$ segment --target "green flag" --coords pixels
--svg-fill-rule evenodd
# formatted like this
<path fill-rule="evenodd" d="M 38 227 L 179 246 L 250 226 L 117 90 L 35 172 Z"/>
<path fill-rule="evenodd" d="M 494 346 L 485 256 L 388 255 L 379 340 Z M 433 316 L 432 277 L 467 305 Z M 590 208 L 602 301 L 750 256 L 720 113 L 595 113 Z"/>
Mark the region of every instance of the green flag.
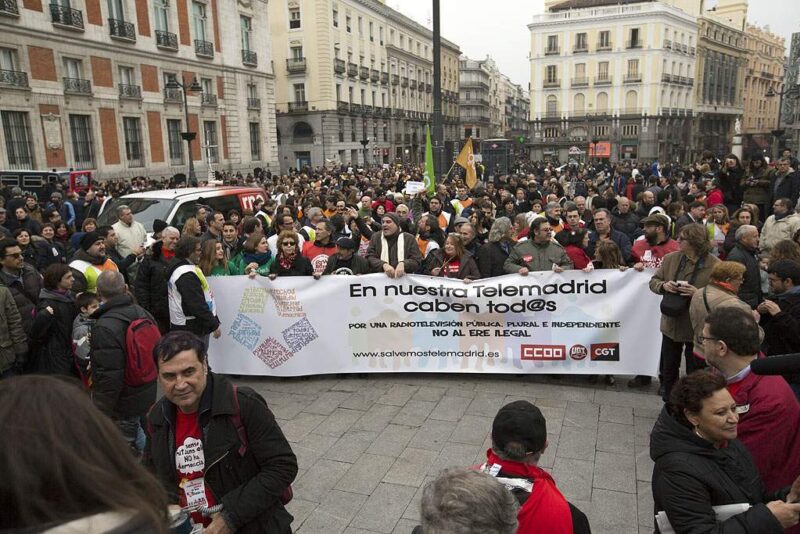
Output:
<path fill-rule="evenodd" d="M 436 182 L 434 169 L 433 152 L 430 131 L 429 127 L 426 125 L 426 138 L 425 159 L 424 184 L 430 198 L 436 194 Z"/>

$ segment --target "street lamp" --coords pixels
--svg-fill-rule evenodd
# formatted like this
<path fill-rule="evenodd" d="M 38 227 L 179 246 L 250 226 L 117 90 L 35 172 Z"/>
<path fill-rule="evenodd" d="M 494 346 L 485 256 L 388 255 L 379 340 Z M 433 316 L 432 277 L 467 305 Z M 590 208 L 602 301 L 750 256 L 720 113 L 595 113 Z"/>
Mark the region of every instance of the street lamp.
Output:
<path fill-rule="evenodd" d="M 800 86 L 800 84 L 795 84 L 781 91 L 776 91 L 771 87 L 769 87 L 765 95 L 768 99 L 779 95 L 779 100 L 777 120 L 776 129 L 771 132 L 774 138 L 775 146 L 773 150 L 775 159 L 777 160 L 779 147 L 779 138 L 786 132 L 781 127 L 780 123 L 781 119 L 781 114 L 784 96 L 796 97 Z"/>
<path fill-rule="evenodd" d="M 198 133 L 189 131 L 189 116 L 188 109 L 187 92 L 202 92 L 202 87 L 195 76 L 192 82 L 188 87 L 183 83 L 178 82 L 176 77 L 172 76 L 165 86 L 166 89 L 181 89 L 183 97 L 183 103 L 186 125 L 186 131 L 181 133 L 181 137 L 187 142 L 188 152 L 188 163 L 189 173 L 188 180 L 191 185 L 196 186 L 197 182 L 191 148 L 192 142 L 196 137 Z"/>

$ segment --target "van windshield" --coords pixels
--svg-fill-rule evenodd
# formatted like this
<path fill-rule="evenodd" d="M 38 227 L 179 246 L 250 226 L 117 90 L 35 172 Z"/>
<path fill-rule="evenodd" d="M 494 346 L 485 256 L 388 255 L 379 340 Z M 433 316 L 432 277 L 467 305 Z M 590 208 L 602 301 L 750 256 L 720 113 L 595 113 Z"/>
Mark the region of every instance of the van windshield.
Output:
<path fill-rule="evenodd" d="M 176 202 L 175 200 L 171 199 L 139 198 L 112 198 L 105 205 L 102 212 L 98 218 L 98 226 L 108 225 L 112 225 L 118 221 L 116 210 L 119 205 L 127 205 L 132 211 L 134 216 L 134 220 L 141 223 L 149 233 L 153 231 L 153 223 L 155 219 L 160 219 L 167 222 L 170 214 Z"/>

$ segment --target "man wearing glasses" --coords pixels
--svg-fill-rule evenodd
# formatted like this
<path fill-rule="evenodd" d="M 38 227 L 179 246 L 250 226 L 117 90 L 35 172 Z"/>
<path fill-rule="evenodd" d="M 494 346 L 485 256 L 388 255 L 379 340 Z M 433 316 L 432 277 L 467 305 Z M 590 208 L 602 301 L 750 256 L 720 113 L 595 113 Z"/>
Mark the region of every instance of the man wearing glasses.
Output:
<path fill-rule="evenodd" d="M 278 236 L 281 232 L 287 230 L 292 231 L 296 231 L 294 218 L 291 215 L 285 214 L 276 215 L 274 227 L 274 234 L 269 237 L 267 241 L 271 252 L 276 257 L 279 251 L 277 246 Z M 302 234 L 298 232 L 298 250 L 302 250 L 305 240 Z"/>
<path fill-rule="evenodd" d="M 523 276 L 527 276 L 529 272 L 538 271 L 553 271 L 557 273 L 573 268 L 573 264 L 564 250 L 560 245 L 552 240 L 552 227 L 546 218 L 538 217 L 530 224 L 530 238 L 514 246 L 504 264 L 505 273 L 517 273 Z"/>
<path fill-rule="evenodd" d="M 5 238 L 0 241 L 0 284 L 5 285 L 10 290 L 21 316 L 23 329 L 26 335 L 30 335 L 33 318 L 33 311 L 36 307 L 40 291 L 43 287 L 42 277 L 34 267 L 24 261 L 21 249 L 15 239 Z"/>

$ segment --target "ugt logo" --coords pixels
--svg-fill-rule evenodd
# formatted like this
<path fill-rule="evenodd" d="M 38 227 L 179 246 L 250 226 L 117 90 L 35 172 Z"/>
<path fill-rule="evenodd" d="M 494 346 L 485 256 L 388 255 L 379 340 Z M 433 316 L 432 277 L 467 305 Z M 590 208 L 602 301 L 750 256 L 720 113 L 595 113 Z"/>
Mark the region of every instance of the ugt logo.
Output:
<path fill-rule="evenodd" d="M 563 345 L 528 345 L 522 344 L 520 360 L 537 361 L 557 361 L 566 359 L 566 347 Z"/>

